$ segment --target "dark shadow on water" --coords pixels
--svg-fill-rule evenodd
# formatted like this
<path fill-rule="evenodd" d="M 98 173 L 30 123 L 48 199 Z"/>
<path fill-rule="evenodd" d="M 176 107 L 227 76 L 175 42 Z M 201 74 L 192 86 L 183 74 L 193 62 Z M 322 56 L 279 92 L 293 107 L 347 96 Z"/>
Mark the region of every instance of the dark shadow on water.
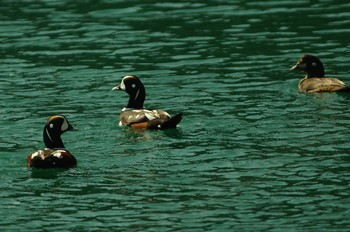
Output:
<path fill-rule="evenodd" d="M 174 138 L 181 138 L 183 133 L 182 134 L 182 130 L 179 128 L 168 129 L 160 130 L 139 129 L 135 129 L 130 127 L 123 127 L 122 130 L 124 134 L 123 135 L 124 137 L 129 138 L 130 138 L 151 137 L 156 138 L 160 135 L 165 135 Z"/>
<path fill-rule="evenodd" d="M 180 139 L 183 137 L 183 133 L 182 129 L 178 128 L 173 128 L 175 129 L 170 129 L 162 130 L 163 134 L 164 134 L 169 137 L 173 138 Z"/>
<path fill-rule="evenodd" d="M 28 170 L 30 171 L 29 176 L 31 178 L 48 179 L 55 179 L 60 176 L 60 174 L 68 170 L 68 169 L 59 168 L 45 169 L 40 169 L 32 168 Z"/>
<path fill-rule="evenodd" d="M 337 92 L 339 95 L 343 97 L 348 99 L 349 97 L 350 99 L 350 92 Z"/>

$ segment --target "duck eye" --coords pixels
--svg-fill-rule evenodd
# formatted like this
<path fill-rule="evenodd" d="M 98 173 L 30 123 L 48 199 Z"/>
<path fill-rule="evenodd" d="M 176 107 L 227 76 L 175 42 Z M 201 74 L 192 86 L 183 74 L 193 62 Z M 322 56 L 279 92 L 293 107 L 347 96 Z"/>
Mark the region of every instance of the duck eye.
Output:
<path fill-rule="evenodd" d="M 54 126 L 55 125 L 51 124 L 48 126 L 52 129 Z"/>
<path fill-rule="evenodd" d="M 134 88 L 136 87 L 136 84 L 132 84 L 131 87 Z"/>
<path fill-rule="evenodd" d="M 313 62 L 312 65 L 313 67 L 317 66 L 317 63 Z"/>

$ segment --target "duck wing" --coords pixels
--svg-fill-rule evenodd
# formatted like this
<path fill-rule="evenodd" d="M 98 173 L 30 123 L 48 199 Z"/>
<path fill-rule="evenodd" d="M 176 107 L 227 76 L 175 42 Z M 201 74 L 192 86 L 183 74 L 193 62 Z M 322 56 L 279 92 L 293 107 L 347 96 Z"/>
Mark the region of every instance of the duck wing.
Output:
<path fill-rule="evenodd" d="M 40 150 L 32 153 L 28 156 L 27 161 L 27 167 L 44 168 L 69 168 L 74 166 L 78 163 L 77 162 L 75 158 L 69 151 L 61 149 L 59 150 L 50 149 L 46 149 L 44 150 Z"/>
<path fill-rule="evenodd" d="M 162 110 L 149 110 L 144 109 L 140 110 L 135 110 L 123 111 L 120 116 L 120 120 L 119 125 L 126 125 L 135 128 L 159 129 L 175 128 L 177 124 L 181 121 L 182 117 L 181 113 L 176 115 L 172 117 L 166 112 Z"/>
<path fill-rule="evenodd" d="M 148 121 L 147 117 L 144 111 L 145 110 L 125 110 L 127 111 L 122 111 L 119 117 L 119 125 L 122 126 L 129 126 L 132 124 L 136 123 L 140 123 Z"/>
<path fill-rule="evenodd" d="M 300 79 L 299 85 L 298 87 L 300 92 L 307 92 L 311 93 L 322 92 L 327 92 L 344 91 L 348 91 L 350 87 L 347 87 L 345 83 L 336 78 L 305 78 L 301 80 Z"/>
<path fill-rule="evenodd" d="M 133 124 L 142 123 L 154 120 L 170 118 L 170 116 L 167 112 L 160 110 L 156 110 L 138 109 L 134 109 L 132 110 L 128 110 L 122 111 L 119 117 L 119 124 L 120 126 L 124 125 L 129 126 Z"/>

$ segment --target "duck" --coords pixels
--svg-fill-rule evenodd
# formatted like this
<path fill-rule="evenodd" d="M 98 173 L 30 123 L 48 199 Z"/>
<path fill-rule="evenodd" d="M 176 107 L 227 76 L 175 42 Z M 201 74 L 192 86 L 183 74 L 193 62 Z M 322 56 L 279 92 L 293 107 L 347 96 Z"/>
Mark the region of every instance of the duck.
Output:
<path fill-rule="evenodd" d="M 73 167 L 77 165 L 77 161 L 75 157 L 66 149 L 62 141 L 61 136 L 64 132 L 74 130 L 73 126 L 69 123 L 66 117 L 61 115 L 56 115 L 50 117 L 45 124 L 43 131 L 43 140 L 46 147 L 45 149 L 36 151 L 31 153 L 27 158 L 27 167 L 34 168 L 40 168 L 44 169 L 51 168 L 63 168 L 67 169 Z"/>
<path fill-rule="evenodd" d="M 170 114 L 163 110 L 155 109 L 144 109 L 144 102 L 146 97 L 146 93 L 145 88 L 139 77 L 132 75 L 128 75 L 123 77 L 119 85 L 112 88 L 112 90 L 122 90 L 126 92 L 129 96 L 128 104 L 122 110 L 119 116 L 119 126 L 128 126 L 137 129 L 167 129 L 176 128 L 182 119 L 182 113 L 179 113 L 171 117 Z"/>
<path fill-rule="evenodd" d="M 299 59 L 295 65 L 289 70 L 292 71 L 297 70 L 301 70 L 307 73 L 305 77 L 299 81 L 298 88 L 299 92 L 304 93 L 330 92 L 350 92 L 350 88 L 342 81 L 336 78 L 330 77 L 325 77 L 324 67 L 323 64 L 318 57 L 308 54 L 303 54 Z"/>

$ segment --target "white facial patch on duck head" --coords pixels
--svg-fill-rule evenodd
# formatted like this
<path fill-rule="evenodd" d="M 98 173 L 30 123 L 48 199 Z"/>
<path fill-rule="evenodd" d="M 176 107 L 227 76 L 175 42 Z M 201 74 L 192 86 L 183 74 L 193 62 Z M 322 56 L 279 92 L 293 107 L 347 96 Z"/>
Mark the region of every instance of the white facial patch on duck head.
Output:
<path fill-rule="evenodd" d="M 61 129 L 62 132 L 68 130 L 69 126 L 68 122 L 66 122 L 68 121 L 64 119 L 64 120 L 62 124 Z"/>
<path fill-rule="evenodd" d="M 119 86 L 119 88 L 125 91 L 126 87 L 125 86 L 124 80 L 123 79 Z"/>
<path fill-rule="evenodd" d="M 318 66 L 317 65 L 317 63 L 316 62 L 312 62 L 311 66 L 312 65 L 314 67 Z"/>

